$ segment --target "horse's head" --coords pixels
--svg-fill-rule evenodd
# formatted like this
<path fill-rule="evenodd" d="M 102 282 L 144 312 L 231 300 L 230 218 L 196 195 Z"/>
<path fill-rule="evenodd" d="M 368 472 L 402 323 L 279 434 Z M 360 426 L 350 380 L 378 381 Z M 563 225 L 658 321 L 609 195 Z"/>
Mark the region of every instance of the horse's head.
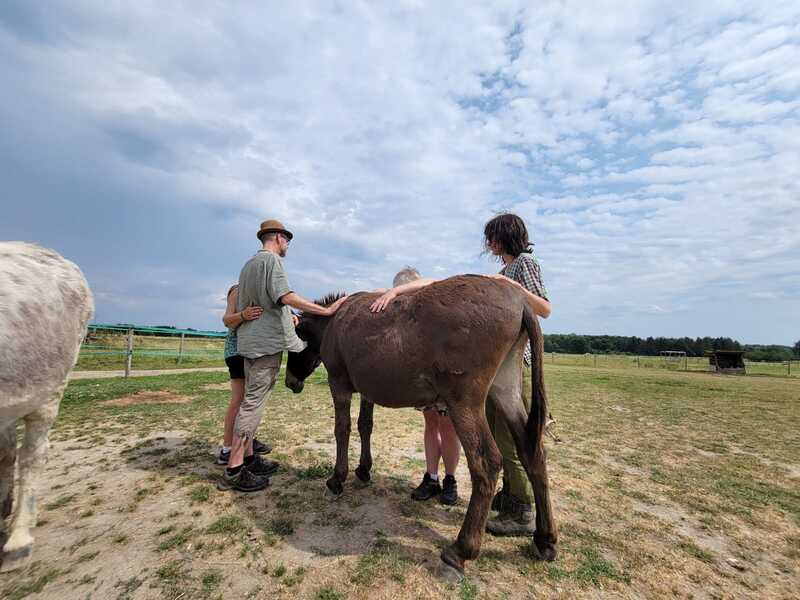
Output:
<path fill-rule="evenodd" d="M 322 341 L 329 318 L 311 315 L 303 314 L 296 329 L 297 334 L 308 346 L 300 353 L 289 352 L 286 371 L 285 385 L 295 393 L 299 393 L 303 390 L 305 381 L 321 363 L 321 349 Z M 316 303 L 322 306 L 327 306 L 342 296 L 331 294 Z"/>

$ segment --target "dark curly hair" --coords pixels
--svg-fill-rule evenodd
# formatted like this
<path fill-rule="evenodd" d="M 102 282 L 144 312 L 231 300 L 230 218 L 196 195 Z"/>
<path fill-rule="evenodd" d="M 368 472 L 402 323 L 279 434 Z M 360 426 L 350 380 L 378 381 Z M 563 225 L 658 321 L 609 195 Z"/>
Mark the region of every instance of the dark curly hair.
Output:
<path fill-rule="evenodd" d="M 530 253 L 532 244 L 529 240 L 528 232 L 524 222 L 519 216 L 509 213 L 504 213 L 496 216 L 486 223 L 484 230 L 485 243 L 495 242 L 500 244 L 505 254 L 509 254 L 515 257 L 524 252 Z"/>

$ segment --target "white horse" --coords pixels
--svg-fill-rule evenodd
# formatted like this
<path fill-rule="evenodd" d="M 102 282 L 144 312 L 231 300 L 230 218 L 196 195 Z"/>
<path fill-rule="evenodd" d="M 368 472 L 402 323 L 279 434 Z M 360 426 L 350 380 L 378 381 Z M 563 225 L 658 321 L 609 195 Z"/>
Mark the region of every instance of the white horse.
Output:
<path fill-rule="evenodd" d="M 5 537 L 0 571 L 8 571 L 21 567 L 31 559 L 33 540 L 30 530 L 36 525 L 36 502 L 34 487 L 43 470 L 47 457 L 49 429 L 56 418 L 69 373 L 76 362 L 80 345 L 94 311 L 94 301 L 86 281 L 78 267 L 51 250 L 20 242 L 0 242 L 0 541 Z M 17 452 L 16 424 L 19 419 L 25 421 L 25 434 L 19 453 L 19 490 L 14 499 L 14 470 Z M 5 531 L 3 519 L 12 513 L 12 506 L 14 510 L 9 529 Z"/>

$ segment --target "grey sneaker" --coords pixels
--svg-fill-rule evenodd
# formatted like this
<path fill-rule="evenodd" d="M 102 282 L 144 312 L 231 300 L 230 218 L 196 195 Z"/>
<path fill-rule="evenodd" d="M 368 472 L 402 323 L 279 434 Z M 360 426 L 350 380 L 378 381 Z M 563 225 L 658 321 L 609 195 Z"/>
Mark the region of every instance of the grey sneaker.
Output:
<path fill-rule="evenodd" d="M 233 490 L 243 492 L 254 492 L 262 490 L 270 485 L 270 478 L 257 476 L 251 473 L 246 467 L 242 467 L 239 472 L 234 475 L 229 475 L 227 468 L 217 483 L 217 489 L 221 491 Z"/>
<path fill-rule="evenodd" d="M 532 535 L 535 530 L 535 522 L 533 516 L 531 505 L 518 500 L 510 494 L 506 494 L 501 503 L 500 514 L 496 517 L 491 519 L 487 522 L 486 529 L 489 533 L 498 536 L 525 536 Z"/>
<path fill-rule="evenodd" d="M 226 451 L 221 448 L 218 454 L 215 459 L 215 465 L 227 465 L 229 461 L 230 455 L 230 450 Z"/>

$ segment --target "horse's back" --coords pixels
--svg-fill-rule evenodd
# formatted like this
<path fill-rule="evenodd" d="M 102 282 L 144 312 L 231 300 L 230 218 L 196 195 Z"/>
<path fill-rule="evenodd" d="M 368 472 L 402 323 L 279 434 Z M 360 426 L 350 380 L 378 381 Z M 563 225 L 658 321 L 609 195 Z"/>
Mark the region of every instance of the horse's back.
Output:
<path fill-rule="evenodd" d="M 518 294 L 511 285 L 480 276 L 458 276 L 434 283 L 414 293 L 399 296 L 381 313 L 370 313 L 369 307 L 379 294 L 357 294 L 347 301 L 338 312 L 332 323 L 334 335 L 330 342 L 328 362 L 333 363 L 333 372 L 345 371 L 356 391 L 367 393 L 380 388 L 383 394 L 396 395 L 398 406 L 424 402 L 424 396 L 439 394 L 441 382 L 456 383 L 473 378 L 499 365 L 519 336 L 521 321 L 521 306 Z"/>
<path fill-rule="evenodd" d="M 0 408 L 15 401 L 29 401 L 26 397 L 62 383 L 75 363 L 78 351 L 88 323 L 94 312 L 94 301 L 86 280 L 78 267 L 55 252 L 35 245 L 21 242 L 0 242 Z"/>

